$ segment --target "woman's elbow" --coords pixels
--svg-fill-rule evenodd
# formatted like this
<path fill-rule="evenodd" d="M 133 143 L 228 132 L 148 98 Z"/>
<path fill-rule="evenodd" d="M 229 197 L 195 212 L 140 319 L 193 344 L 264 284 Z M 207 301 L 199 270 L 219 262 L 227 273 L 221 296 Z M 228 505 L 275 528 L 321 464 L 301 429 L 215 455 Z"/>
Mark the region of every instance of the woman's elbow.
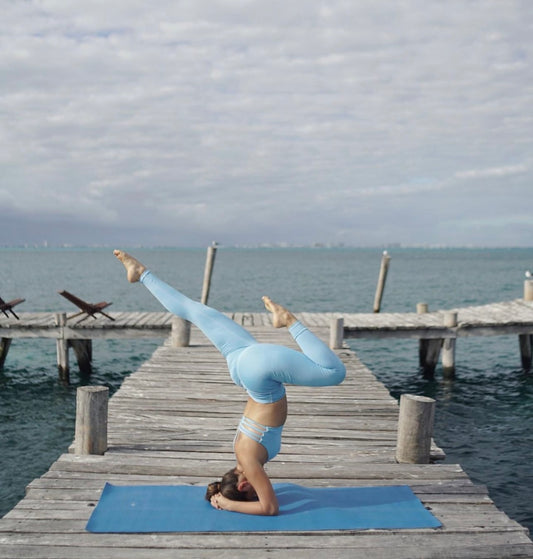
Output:
<path fill-rule="evenodd" d="M 277 503 L 273 503 L 267 505 L 263 507 L 263 515 L 268 516 L 277 516 L 279 513 L 279 507 Z"/>

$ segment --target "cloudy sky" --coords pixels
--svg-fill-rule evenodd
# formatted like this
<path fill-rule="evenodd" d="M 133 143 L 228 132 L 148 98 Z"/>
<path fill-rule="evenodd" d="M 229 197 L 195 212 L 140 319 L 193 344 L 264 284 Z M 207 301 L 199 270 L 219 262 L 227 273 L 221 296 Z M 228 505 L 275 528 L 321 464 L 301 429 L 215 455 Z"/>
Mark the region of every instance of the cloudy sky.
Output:
<path fill-rule="evenodd" d="M 303 244 L 318 242 L 370 246 L 392 243 L 442 245 L 533 246 L 533 3 L 529 0 L 159 0 L 0 0 L 0 245 L 27 243 L 113 244 L 117 243 L 203 246 L 215 240 L 225 245 L 284 242 Z"/>

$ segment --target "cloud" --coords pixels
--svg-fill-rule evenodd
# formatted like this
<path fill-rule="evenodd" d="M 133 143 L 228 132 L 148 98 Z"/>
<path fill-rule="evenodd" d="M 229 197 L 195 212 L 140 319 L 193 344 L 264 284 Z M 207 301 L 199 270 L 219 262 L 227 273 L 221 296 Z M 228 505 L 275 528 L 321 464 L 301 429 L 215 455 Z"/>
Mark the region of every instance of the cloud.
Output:
<path fill-rule="evenodd" d="M 33 219 L 61 215 L 94 223 L 93 234 L 105 225 L 107 235 L 133 220 L 144 233 L 175 242 L 175 229 L 245 242 L 249 239 L 309 241 L 359 237 L 358 223 L 380 220 L 385 203 L 390 224 L 375 234 L 376 242 L 433 235 L 413 214 L 434 204 L 445 215 L 454 213 L 450 194 L 476 179 L 513 181 L 518 208 L 531 183 L 531 47 L 527 22 L 533 8 L 520 1 L 449 2 L 410 0 L 403 3 L 296 0 L 288 3 L 245 0 L 163 1 L 153 4 L 137 1 L 71 3 L 63 0 L 7 3 L 0 26 L 0 198 L 5 209 Z M 466 187 L 460 195 L 474 213 Z M 485 202 L 501 207 L 497 194 Z M 0 228 L 0 242 L 6 242 L 7 231 Z M 524 242 L 523 230 L 517 231 L 517 243 Z M 70 226 L 62 225 L 67 238 Z"/>
<path fill-rule="evenodd" d="M 502 177 L 519 174 L 527 173 L 528 169 L 526 165 L 522 164 L 517 165 L 511 165 L 500 167 L 492 167 L 484 169 L 473 169 L 465 171 L 460 171 L 455 174 L 456 178 L 462 179 L 496 177 Z"/>

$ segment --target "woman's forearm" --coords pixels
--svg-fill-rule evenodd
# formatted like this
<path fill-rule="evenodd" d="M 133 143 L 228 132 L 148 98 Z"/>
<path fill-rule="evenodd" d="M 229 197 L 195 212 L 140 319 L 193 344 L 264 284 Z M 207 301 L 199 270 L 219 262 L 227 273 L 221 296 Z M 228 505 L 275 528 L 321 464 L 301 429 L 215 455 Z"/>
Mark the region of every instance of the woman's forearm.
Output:
<path fill-rule="evenodd" d="M 270 503 L 266 504 L 259 501 L 237 501 L 231 500 L 219 495 L 215 506 L 214 502 L 213 505 L 220 509 L 229 511 L 255 515 L 273 516 L 279 514 L 279 507 L 277 503 Z"/>

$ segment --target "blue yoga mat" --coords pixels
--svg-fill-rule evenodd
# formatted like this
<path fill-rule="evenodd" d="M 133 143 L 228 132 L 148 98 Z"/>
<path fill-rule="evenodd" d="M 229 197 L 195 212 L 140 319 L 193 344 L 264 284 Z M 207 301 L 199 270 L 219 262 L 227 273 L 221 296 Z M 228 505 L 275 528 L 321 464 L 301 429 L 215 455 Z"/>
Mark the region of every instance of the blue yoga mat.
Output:
<path fill-rule="evenodd" d="M 250 515 L 216 510 L 204 499 L 205 487 L 195 486 L 117 486 L 106 484 L 99 502 L 92 514 L 86 528 L 89 532 L 106 533 L 188 532 L 236 532 L 348 530 L 424 528 L 435 528 L 441 526 L 440 522 L 426 509 L 408 486 L 345 487 L 341 488 L 307 488 L 292 484 L 274 484 L 280 507 L 280 515 L 271 517 Z"/>

